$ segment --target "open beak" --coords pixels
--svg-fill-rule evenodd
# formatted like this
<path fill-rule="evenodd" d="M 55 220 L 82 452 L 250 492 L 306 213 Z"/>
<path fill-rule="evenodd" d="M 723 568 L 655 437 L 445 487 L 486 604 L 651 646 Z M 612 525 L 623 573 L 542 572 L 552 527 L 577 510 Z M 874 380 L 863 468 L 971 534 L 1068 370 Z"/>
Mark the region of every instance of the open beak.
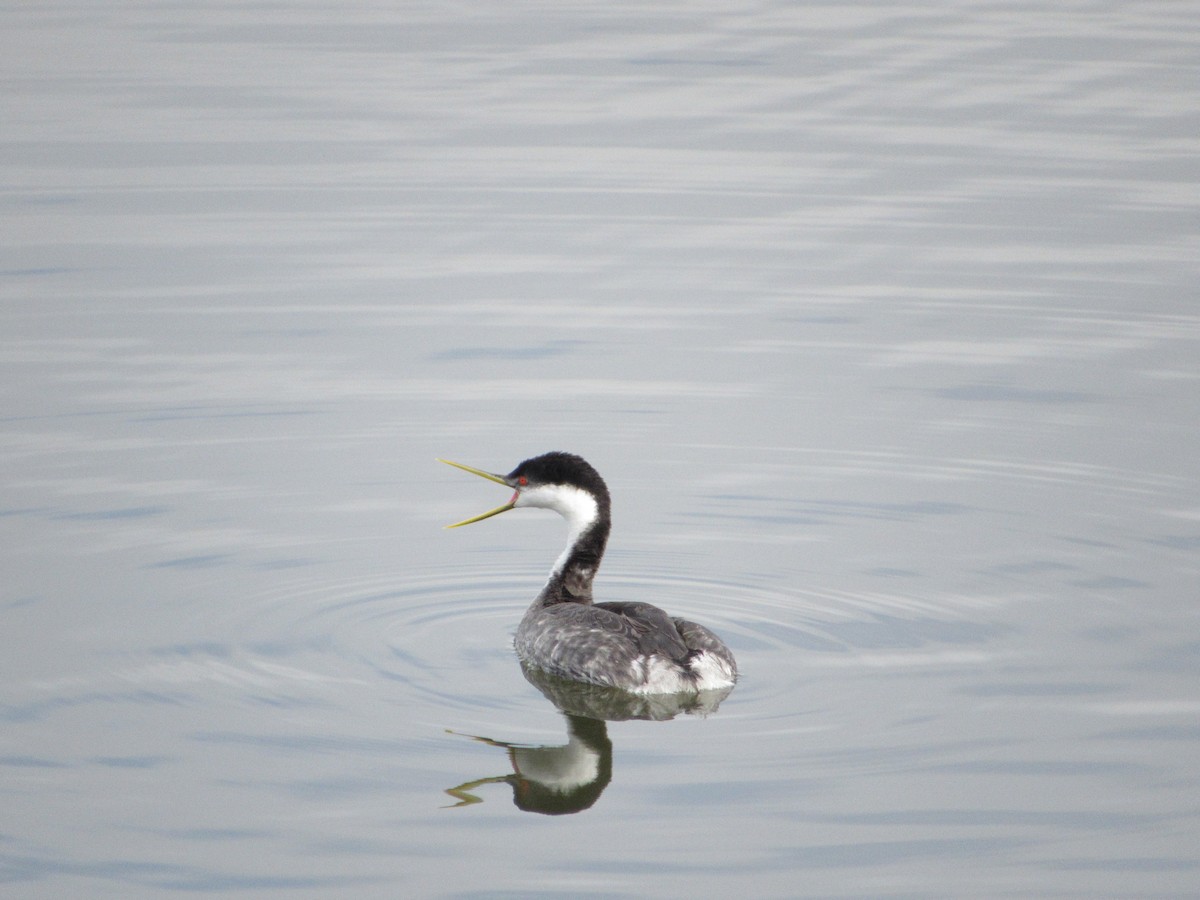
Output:
<path fill-rule="evenodd" d="M 444 527 L 455 528 L 480 521 L 510 510 L 514 508 L 519 492 L 515 492 L 512 497 L 506 504 L 462 521 Z M 514 486 L 505 477 L 456 462 L 438 458 L 438 461 L 486 479 L 510 487 Z"/>

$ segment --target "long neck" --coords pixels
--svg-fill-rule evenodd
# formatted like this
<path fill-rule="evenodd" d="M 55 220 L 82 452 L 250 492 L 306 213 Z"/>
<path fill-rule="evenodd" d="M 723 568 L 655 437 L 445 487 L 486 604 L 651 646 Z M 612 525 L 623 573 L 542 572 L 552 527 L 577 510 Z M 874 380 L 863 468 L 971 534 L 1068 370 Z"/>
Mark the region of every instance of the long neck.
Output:
<path fill-rule="evenodd" d="M 547 583 L 535 601 L 535 605 L 546 606 L 566 602 L 588 604 L 592 603 L 592 583 L 603 556 L 611 526 L 606 502 L 594 521 L 572 527 L 566 547 L 554 565 Z"/>

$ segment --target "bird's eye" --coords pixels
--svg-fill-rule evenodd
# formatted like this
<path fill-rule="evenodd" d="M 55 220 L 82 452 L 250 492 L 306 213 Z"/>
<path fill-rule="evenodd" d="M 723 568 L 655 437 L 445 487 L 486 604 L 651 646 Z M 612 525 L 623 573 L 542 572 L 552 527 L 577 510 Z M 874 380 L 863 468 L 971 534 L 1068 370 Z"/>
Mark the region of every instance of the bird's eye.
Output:
<path fill-rule="evenodd" d="M 524 476 L 519 476 L 517 480 L 519 485 L 523 486 L 527 485 L 527 478 Z"/>

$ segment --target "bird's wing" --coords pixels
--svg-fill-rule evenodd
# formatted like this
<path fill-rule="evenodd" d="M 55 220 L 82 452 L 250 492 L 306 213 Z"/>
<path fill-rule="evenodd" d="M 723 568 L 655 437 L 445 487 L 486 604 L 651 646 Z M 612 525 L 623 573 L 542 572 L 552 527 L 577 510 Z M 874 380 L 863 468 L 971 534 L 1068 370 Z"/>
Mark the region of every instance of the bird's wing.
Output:
<path fill-rule="evenodd" d="M 729 653 L 722 640 L 706 627 L 694 622 L 673 616 L 672 620 L 676 629 L 688 650 Z"/>
<path fill-rule="evenodd" d="M 654 655 L 682 662 L 688 656 L 689 648 L 681 637 L 674 620 L 658 607 L 646 603 L 632 602 L 604 602 L 591 607 L 604 613 L 597 617 L 597 622 L 604 628 L 627 638 L 637 646 L 639 654 Z"/>

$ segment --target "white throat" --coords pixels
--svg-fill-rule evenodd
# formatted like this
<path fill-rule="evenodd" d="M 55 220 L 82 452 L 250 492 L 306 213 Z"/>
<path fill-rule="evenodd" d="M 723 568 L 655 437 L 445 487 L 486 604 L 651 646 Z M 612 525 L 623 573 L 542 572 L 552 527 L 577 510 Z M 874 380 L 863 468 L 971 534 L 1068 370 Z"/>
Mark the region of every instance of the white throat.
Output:
<path fill-rule="evenodd" d="M 599 519 L 599 506 L 593 495 L 577 487 L 566 485 L 541 485 L 519 493 L 515 507 L 532 507 L 552 509 L 562 515 L 568 525 L 568 539 L 566 547 L 552 568 L 552 575 L 560 573 L 579 537 Z"/>

